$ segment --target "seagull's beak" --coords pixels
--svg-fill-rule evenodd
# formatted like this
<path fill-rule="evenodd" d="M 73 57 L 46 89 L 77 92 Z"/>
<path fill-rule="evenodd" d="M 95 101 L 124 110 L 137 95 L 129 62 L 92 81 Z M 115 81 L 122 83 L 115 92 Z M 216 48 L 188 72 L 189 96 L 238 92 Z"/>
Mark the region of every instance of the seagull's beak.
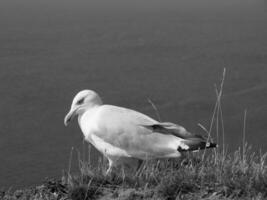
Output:
<path fill-rule="evenodd" d="M 69 125 L 68 124 L 72 119 L 74 117 L 76 113 L 76 109 L 71 109 L 66 116 L 65 115 L 64 122 L 65 126 Z"/>

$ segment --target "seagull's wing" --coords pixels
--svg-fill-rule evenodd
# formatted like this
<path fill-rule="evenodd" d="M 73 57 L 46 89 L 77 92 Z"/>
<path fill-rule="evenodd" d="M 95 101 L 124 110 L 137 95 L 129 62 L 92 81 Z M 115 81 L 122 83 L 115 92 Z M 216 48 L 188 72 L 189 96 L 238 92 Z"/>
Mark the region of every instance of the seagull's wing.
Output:
<path fill-rule="evenodd" d="M 159 123 L 159 122 L 151 118 L 146 115 L 136 111 L 130 109 L 109 105 L 104 105 L 99 108 L 97 115 L 96 116 L 97 130 L 96 135 L 106 140 L 115 139 L 115 141 L 118 141 L 120 136 L 127 136 L 131 137 L 136 138 L 153 133 L 153 130 L 149 126 Z M 112 141 L 107 141 L 110 142 Z"/>

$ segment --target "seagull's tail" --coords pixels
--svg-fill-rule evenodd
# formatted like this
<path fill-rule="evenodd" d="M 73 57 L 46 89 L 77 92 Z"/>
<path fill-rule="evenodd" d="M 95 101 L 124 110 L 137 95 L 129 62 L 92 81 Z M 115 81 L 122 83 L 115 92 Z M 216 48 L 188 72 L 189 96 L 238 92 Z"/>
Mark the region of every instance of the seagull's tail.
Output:
<path fill-rule="evenodd" d="M 183 143 L 185 146 L 181 147 L 180 145 L 177 149 L 179 152 L 188 151 L 195 151 L 205 149 L 212 148 L 216 148 L 218 145 L 215 143 L 208 142 L 206 141 L 201 140 L 203 139 L 197 138 L 189 138 L 191 139 L 184 140 Z"/>

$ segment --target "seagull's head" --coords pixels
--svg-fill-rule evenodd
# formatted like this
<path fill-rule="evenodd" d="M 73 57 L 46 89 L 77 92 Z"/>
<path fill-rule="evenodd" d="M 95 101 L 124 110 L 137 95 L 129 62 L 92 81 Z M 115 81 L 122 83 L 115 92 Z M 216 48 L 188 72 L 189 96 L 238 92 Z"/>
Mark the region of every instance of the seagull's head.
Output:
<path fill-rule="evenodd" d="M 88 109 L 95 106 L 103 104 L 101 99 L 97 93 L 91 90 L 83 90 L 79 92 L 78 92 L 74 98 L 72 102 L 72 104 L 70 110 L 64 119 L 64 123 L 67 127 L 68 124 L 72 119 L 75 115 L 79 115 L 83 113 Z"/>

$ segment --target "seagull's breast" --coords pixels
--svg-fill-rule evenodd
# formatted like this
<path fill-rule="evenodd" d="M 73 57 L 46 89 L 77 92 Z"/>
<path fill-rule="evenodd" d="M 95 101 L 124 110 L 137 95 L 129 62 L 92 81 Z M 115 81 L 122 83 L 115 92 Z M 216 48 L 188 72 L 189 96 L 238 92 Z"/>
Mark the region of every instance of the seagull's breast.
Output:
<path fill-rule="evenodd" d="M 79 125 L 81 129 L 86 140 L 90 142 L 91 143 L 93 143 L 92 137 L 92 133 L 94 133 L 98 128 L 97 120 L 98 116 L 97 115 L 98 111 L 98 107 L 93 107 L 95 108 L 91 108 L 81 115 L 78 119 Z"/>
<path fill-rule="evenodd" d="M 79 119 L 79 124 L 82 131 L 86 140 L 92 144 L 99 151 L 105 155 L 109 156 L 107 157 L 113 156 L 126 157 L 130 157 L 130 156 L 126 151 L 107 142 L 102 138 L 98 135 L 107 134 L 104 130 L 101 129 L 101 118 L 100 107 L 96 107 L 90 109 L 83 114 Z"/>

